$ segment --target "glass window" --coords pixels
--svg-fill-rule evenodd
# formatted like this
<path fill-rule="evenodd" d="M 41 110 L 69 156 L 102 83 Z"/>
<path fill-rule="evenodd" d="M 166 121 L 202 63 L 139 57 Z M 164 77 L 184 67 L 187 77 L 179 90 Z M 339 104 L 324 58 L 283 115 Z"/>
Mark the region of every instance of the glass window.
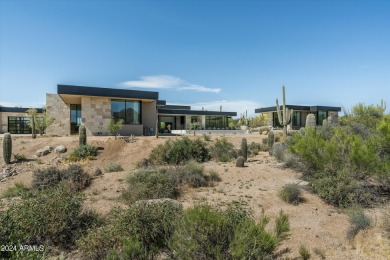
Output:
<path fill-rule="evenodd" d="M 277 112 L 273 112 L 273 127 L 282 127 L 282 126 L 279 121 Z M 283 118 L 282 112 L 281 115 Z"/>
<path fill-rule="evenodd" d="M 228 126 L 228 121 L 226 116 L 206 116 L 206 129 L 211 128 L 227 128 Z"/>
<path fill-rule="evenodd" d="M 318 111 L 317 114 L 317 125 L 322 125 L 324 119 L 327 119 L 328 115 L 327 111 Z"/>
<path fill-rule="evenodd" d="M 123 119 L 126 125 L 127 124 L 141 124 L 141 105 L 142 105 L 141 101 L 119 100 L 111 100 L 111 113 L 113 117 L 117 120 Z"/>
<path fill-rule="evenodd" d="M 294 126 L 301 126 L 301 112 L 299 111 L 294 111 L 293 114 L 293 120 L 292 118 L 293 122 L 292 121 L 293 125 Z"/>
<path fill-rule="evenodd" d="M 77 134 L 79 130 L 79 127 L 81 124 L 82 119 L 81 114 L 81 104 L 71 104 L 70 106 L 70 110 L 71 134 Z"/>
<path fill-rule="evenodd" d="M 8 132 L 12 134 L 30 134 L 32 133 L 31 129 L 29 125 L 30 119 L 29 117 L 15 117 L 9 116 L 8 119 Z"/>

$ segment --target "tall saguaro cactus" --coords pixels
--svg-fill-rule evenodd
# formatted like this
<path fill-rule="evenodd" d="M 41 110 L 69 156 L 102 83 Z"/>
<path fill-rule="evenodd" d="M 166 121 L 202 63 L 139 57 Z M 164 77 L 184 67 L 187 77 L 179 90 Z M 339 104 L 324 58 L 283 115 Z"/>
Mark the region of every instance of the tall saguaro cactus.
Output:
<path fill-rule="evenodd" d="M 281 111 L 279 105 L 278 98 L 276 98 L 276 105 L 279 123 L 283 126 L 283 133 L 286 137 L 287 135 L 287 127 L 291 122 L 293 113 L 293 109 L 289 110 L 286 106 L 285 90 L 285 86 L 283 84 L 282 88 L 283 98 L 283 111 Z"/>
<path fill-rule="evenodd" d="M 241 145 L 241 147 L 242 155 L 245 161 L 247 161 L 248 151 L 247 142 L 246 138 L 242 138 Z"/>
<path fill-rule="evenodd" d="M 3 139 L 3 154 L 4 162 L 7 164 L 9 164 L 11 160 L 12 150 L 12 139 L 10 133 L 5 133 Z"/>

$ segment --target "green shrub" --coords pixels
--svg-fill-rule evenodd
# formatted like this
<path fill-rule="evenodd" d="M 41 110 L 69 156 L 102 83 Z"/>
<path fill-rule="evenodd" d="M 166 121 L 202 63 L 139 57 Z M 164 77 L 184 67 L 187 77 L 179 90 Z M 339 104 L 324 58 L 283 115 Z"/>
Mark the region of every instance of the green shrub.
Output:
<path fill-rule="evenodd" d="M 14 197 L 21 196 L 29 192 L 29 190 L 24 184 L 19 182 L 15 182 L 14 185 L 15 186 L 8 187 L 5 191 L 3 195 L 4 198 L 9 198 Z"/>
<path fill-rule="evenodd" d="M 369 228 L 371 225 L 371 220 L 364 212 L 363 208 L 362 208 L 358 206 L 353 206 L 355 207 L 350 208 L 347 212 L 351 226 L 348 232 L 348 236 L 350 237 L 354 237 L 360 230 Z"/>
<path fill-rule="evenodd" d="M 211 141 L 211 134 L 207 134 L 205 133 L 202 135 L 204 139 L 204 141 Z"/>
<path fill-rule="evenodd" d="M 212 170 L 210 171 L 209 172 L 209 180 L 213 182 L 218 182 L 222 181 L 222 178 L 220 176 L 216 171 Z"/>
<path fill-rule="evenodd" d="M 171 198 L 173 199 L 179 196 L 180 192 L 177 186 L 178 184 L 178 180 L 174 175 L 167 172 L 167 169 L 159 168 L 152 169 L 146 168 L 148 169 L 139 169 L 129 175 L 128 182 L 129 185 L 127 190 L 123 192 L 123 196 L 128 203 L 132 203 L 138 200 L 152 199 L 167 198 Z"/>
<path fill-rule="evenodd" d="M 259 154 L 259 153 L 261 149 L 261 145 L 258 143 L 252 142 L 248 147 L 248 156 L 252 157 Z"/>
<path fill-rule="evenodd" d="M 301 258 L 303 260 L 308 260 L 312 257 L 311 256 L 309 249 L 307 249 L 307 247 L 305 245 L 301 244 L 299 248 L 300 259 Z"/>
<path fill-rule="evenodd" d="M 82 145 L 74 149 L 68 158 L 71 161 L 78 161 L 84 159 L 92 158 L 96 156 L 97 156 L 98 147 L 86 144 L 87 145 Z"/>
<path fill-rule="evenodd" d="M 154 201 L 139 201 L 126 210 L 117 209 L 113 212 L 105 225 L 94 229 L 89 232 L 77 242 L 79 248 L 88 258 L 97 259 L 105 258 L 108 253 L 114 248 L 109 257 L 116 260 L 115 256 L 123 256 L 123 259 L 132 259 L 132 256 L 141 256 L 141 259 L 148 259 L 148 256 L 153 257 L 159 249 L 164 250 L 167 246 L 168 241 L 175 230 L 175 224 L 182 213 L 182 208 L 179 203 L 168 200 L 158 200 Z"/>
<path fill-rule="evenodd" d="M 16 245 L 44 245 L 46 250 L 48 247 L 57 246 L 64 249 L 68 249 L 74 247 L 74 241 L 89 227 L 96 223 L 95 218 L 88 213 L 82 214 L 82 199 L 79 195 L 67 190 L 63 185 L 33 193 L 18 203 L 12 204 L 4 211 L 0 211 L 0 244 L 5 245 L 13 244 Z M 7 252 L 0 252 L 1 258 L 9 256 Z"/>
<path fill-rule="evenodd" d="M 203 162 L 209 160 L 209 152 L 207 148 L 205 143 L 199 139 L 191 140 L 187 137 L 183 137 L 176 140 L 169 140 L 153 149 L 150 155 L 150 161 L 155 164 L 171 164 L 176 165 L 184 163 L 192 159 L 198 162 Z"/>
<path fill-rule="evenodd" d="M 105 165 L 104 169 L 105 169 L 106 172 L 118 172 L 123 171 L 123 169 L 121 165 L 114 162 L 110 162 L 109 164 Z"/>
<path fill-rule="evenodd" d="M 198 205 L 186 210 L 182 218 L 179 222 L 171 241 L 171 248 L 176 258 L 181 259 L 263 259 L 267 256 L 271 256 L 277 246 L 286 236 L 286 232 L 289 232 L 288 217 L 286 222 L 286 216 L 282 211 L 276 222 L 278 222 L 280 233 L 271 234 L 264 229 L 269 220 L 267 217 L 263 216 L 259 224 L 255 224 L 249 212 L 241 206 L 237 204 L 230 204 L 225 211 L 215 209 L 208 205 Z"/>
<path fill-rule="evenodd" d="M 302 194 L 300 187 L 296 184 L 287 184 L 282 187 L 283 188 L 279 191 L 278 195 L 280 198 L 288 203 L 292 204 L 296 204 L 295 205 L 301 202 L 302 200 L 301 194 Z"/>
<path fill-rule="evenodd" d="M 23 154 L 14 154 L 13 157 L 14 155 L 14 159 L 17 163 L 18 162 L 28 161 L 27 156 Z"/>
<path fill-rule="evenodd" d="M 287 147 L 285 143 L 274 143 L 273 147 L 272 148 L 272 155 L 279 161 L 283 161 Z"/>
<path fill-rule="evenodd" d="M 237 153 L 235 149 L 234 150 L 234 145 L 228 141 L 225 137 L 219 137 L 221 138 L 217 138 L 214 144 L 211 148 L 210 147 L 212 159 L 213 158 L 218 161 L 225 162 L 232 160 L 232 159 L 237 157 Z"/>
<path fill-rule="evenodd" d="M 176 169 L 176 175 L 178 178 L 178 182 L 182 183 L 187 184 L 191 187 L 195 188 L 207 186 L 209 181 L 208 176 L 204 174 L 204 166 L 200 164 L 195 161 L 189 161 L 187 164 L 181 167 Z"/>
<path fill-rule="evenodd" d="M 49 188 L 55 186 L 62 181 L 66 182 L 66 186 L 72 191 L 79 191 L 89 186 L 91 182 L 91 178 L 83 169 L 80 165 L 75 164 L 69 165 L 67 169 L 61 170 L 55 167 L 51 167 L 44 169 L 39 169 L 33 172 L 32 188 L 40 190 L 42 189 Z"/>

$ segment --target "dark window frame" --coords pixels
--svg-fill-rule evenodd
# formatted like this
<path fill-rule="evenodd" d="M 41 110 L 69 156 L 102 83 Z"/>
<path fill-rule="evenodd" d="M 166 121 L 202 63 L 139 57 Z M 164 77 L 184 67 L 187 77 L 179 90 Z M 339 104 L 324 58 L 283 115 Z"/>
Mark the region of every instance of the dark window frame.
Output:
<path fill-rule="evenodd" d="M 135 100 L 117 99 L 111 99 L 111 117 L 113 117 L 117 120 L 123 119 L 125 125 L 142 125 L 142 100 Z M 139 123 L 134 123 L 127 121 L 127 103 L 139 103 Z M 112 110 L 112 104 L 113 100 L 115 102 L 124 102 L 125 106 L 124 112 L 124 116 L 122 117 L 115 117 Z"/>
<path fill-rule="evenodd" d="M 31 128 L 28 124 L 30 120 L 30 117 L 24 117 L 12 116 L 8 116 L 7 121 L 8 122 L 7 127 L 8 132 L 12 134 L 30 134 L 32 133 L 32 129 Z M 11 121 L 12 122 L 13 121 L 13 124 L 9 122 Z M 14 120 L 10 120 L 11 118 Z M 14 130 L 11 129 L 14 128 Z"/>

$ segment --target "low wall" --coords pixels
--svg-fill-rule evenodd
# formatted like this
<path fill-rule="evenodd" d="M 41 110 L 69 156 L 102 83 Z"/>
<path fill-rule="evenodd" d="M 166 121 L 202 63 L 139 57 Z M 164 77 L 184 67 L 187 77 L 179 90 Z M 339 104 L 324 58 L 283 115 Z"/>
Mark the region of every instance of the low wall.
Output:
<path fill-rule="evenodd" d="M 208 133 L 215 134 L 225 135 L 234 134 L 245 134 L 248 132 L 245 130 L 196 130 L 196 134 L 210 134 Z M 171 130 L 171 134 L 193 134 L 193 130 Z"/>

